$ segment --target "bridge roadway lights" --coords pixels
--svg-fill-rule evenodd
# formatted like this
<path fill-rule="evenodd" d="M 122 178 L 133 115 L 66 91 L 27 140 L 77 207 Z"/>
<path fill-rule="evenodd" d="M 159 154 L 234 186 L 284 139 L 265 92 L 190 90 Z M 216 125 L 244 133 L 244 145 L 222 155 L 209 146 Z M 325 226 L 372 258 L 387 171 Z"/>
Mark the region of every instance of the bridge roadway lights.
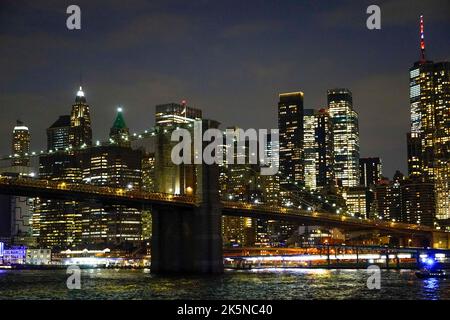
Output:
<path fill-rule="evenodd" d="M 423 247 L 423 248 L 432 246 L 432 237 L 431 233 L 428 235 L 394 235 L 390 236 L 390 240 L 389 244 L 392 246 L 399 247 Z"/>

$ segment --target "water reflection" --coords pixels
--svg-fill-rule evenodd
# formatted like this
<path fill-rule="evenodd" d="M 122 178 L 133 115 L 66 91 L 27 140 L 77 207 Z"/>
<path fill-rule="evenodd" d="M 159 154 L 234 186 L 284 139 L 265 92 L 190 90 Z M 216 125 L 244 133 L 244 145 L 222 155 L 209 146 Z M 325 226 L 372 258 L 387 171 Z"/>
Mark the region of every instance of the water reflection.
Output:
<path fill-rule="evenodd" d="M 430 278 L 428 279 L 424 279 L 423 282 L 423 286 L 424 292 L 427 298 L 428 299 L 433 300 L 437 300 L 439 299 L 440 285 L 440 280 L 436 278 Z"/>
<path fill-rule="evenodd" d="M 166 276 L 151 274 L 143 270 L 82 270 L 82 289 L 75 292 L 67 289 L 66 284 L 67 276 L 64 270 L 53 271 L 35 270 L 18 271 L 14 270 L 0 270 L 0 299 L 163 299 L 256 299 L 260 300 L 281 299 L 450 299 L 450 282 L 445 279 L 431 279 L 421 280 L 416 278 L 413 271 L 382 271 L 381 290 L 369 290 L 366 284 L 368 275 L 366 270 L 289 269 L 288 269 L 275 268 L 269 269 L 226 271 L 223 275 L 209 276 Z"/>

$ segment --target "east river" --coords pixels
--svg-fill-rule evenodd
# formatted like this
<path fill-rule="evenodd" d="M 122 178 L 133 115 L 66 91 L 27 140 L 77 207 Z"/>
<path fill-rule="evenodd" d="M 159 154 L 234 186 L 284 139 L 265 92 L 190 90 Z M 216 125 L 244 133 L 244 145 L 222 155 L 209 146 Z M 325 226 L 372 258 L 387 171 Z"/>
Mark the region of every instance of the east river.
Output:
<path fill-rule="evenodd" d="M 68 276 L 64 270 L 0 270 L 0 299 L 259 299 L 263 300 L 284 299 L 450 299 L 450 279 L 417 279 L 412 270 L 386 270 L 381 272 L 381 289 L 369 290 L 367 286 L 368 273 L 364 270 L 287 269 L 271 269 L 232 271 L 230 270 L 219 276 L 166 276 L 154 275 L 144 270 L 127 270 L 92 269 L 81 271 L 81 290 L 68 290 L 66 283 Z"/>

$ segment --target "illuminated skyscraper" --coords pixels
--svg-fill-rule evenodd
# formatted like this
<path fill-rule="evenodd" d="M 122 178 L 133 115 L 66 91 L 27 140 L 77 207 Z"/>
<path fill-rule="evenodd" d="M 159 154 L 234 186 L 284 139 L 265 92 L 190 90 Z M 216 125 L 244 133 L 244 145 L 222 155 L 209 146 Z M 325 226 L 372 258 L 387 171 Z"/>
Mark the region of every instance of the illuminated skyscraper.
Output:
<path fill-rule="evenodd" d="M 401 182 L 401 221 L 406 223 L 419 224 L 430 226 L 433 226 L 436 200 L 435 202 L 435 197 L 434 186 L 432 182 L 422 177 L 412 177 Z"/>
<path fill-rule="evenodd" d="M 82 89 L 81 86 L 76 96 L 75 102 L 76 103 L 72 105 L 72 109 L 70 119 L 71 125 L 69 137 L 69 142 L 70 146 L 74 149 L 78 149 L 82 147 L 88 147 L 92 145 L 92 132 L 90 114 L 89 106 L 86 101 L 85 94 Z"/>
<path fill-rule="evenodd" d="M 129 132 L 124 120 L 121 107 L 119 109 L 110 132 L 111 145 L 91 147 L 81 151 L 83 177 L 83 181 L 88 184 L 118 188 L 125 190 L 140 190 L 142 185 L 142 152 L 138 150 L 132 150 L 129 141 Z M 82 204 L 83 222 L 83 231 L 82 236 L 84 244 L 90 247 L 101 249 L 108 247 L 138 247 L 142 238 L 142 225 L 141 212 L 136 209 L 121 205 L 104 205 L 100 203 Z"/>
<path fill-rule="evenodd" d="M 352 93 L 347 89 L 333 89 L 328 91 L 328 106 L 330 115 L 332 122 L 334 155 L 334 169 L 335 177 L 339 186 L 348 187 L 359 186 L 359 135 L 358 114 L 353 108 Z"/>
<path fill-rule="evenodd" d="M 77 149 L 90 146 L 92 142 L 92 134 L 89 109 L 84 93 L 80 87 L 75 99 L 70 116 L 62 116 L 47 129 L 47 148 L 51 153 L 39 157 L 39 178 L 44 179 L 72 183 L 81 183 L 83 179 L 80 154 L 76 152 L 70 153 L 64 152 L 68 148 Z M 38 198 L 33 216 L 35 224 L 33 233 L 38 236 L 38 242 L 41 247 L 62 249 L 75 248 L 82 243 L 82 215 L 78 202 L 53 200 Z"/>
<path fill-rule="evenodd" d="M 303 147 L 303 114 L 304 110 L 303 101 L 303 92 L 293 92 L 291 93 L 282 93 L 279 95 L 278 112 L 278 120 L 280 151 L 279 150 L 280 163 L 281 184 L 291 183 L 304 184 Z"/>
<path fill-rule="evenodd" d="M 378 218 L 400 222 L 433 226 L 435 207 L 435 201 L 434 184 L 428 179 L 424 177 L 414 176 L 405 179 L 401 173 L 397 172 L 392 182 L 383 179 L 375 186 L 375 201 Z"/>
<path fill-rule="evenodd" d="M 304 130 L 303 139 L 304 173 L 305 185 L 308 189 L 315 190 L 317 186 L 317 179 L 318 159 L 318 149 L 316 136 L 317 124 L 317 111 L 313 109 L 304 109 L 303 126 L 303 132 Z"/>
<path fill-rule="evenodd" d="M 82 227 L 81 223 L 82 219 L 78 201 L 73 201 L 53 200 L 37 198 L 35 211 L 33 214 L 34 223 L 33 228 L 34 235 L 38 236 L 38 242 L 41 247 L 46 248 L 65 250 L 69 248 L 75 248 L 81 243 Z M 61 152 L 57 152 L 40 156 L 39 161 L 39 176 L 41 179 L 71 183 L 81 183 L 82 179 L 82 173 L 80 159 L 77 154 Z"/>
<path fill-rule="evenodd" d="M 33 199 L 24 197 L 14 196 L 0 195 L 0 223 L 2 226 L 0 229 L 0 237 L 5 236 L 4 230 L 7 230 L 8 238 L 16 244 L 31 244 L 31 228 L 30 223 L 32 215 Z M 5 176 L 10 174 L 14 176 L 32 176 L 32 169 L 30 163 L 30 136 L 29 129 L 21 121 L 17 121 L 17 123 L 13 130 L 12 141 L 12 160 L 11 167 L 0 168 L 0 174 Z M 3 229 L 3 236 L 1 233 Z"/>
<path fill-rule="evenodd" d="M 0 240 L 8 244 L 25 245 L 33 245 L 33 239 L 30 237 L 32 233 L 30 223 L 32 215 L 33 199 L 14 195 L 0 195 Z M 29 129 L 22 122 L 18 120 L 16 126 L 14 127 L 11 141 L 12 159 L 11 166 L 5 166 L 0 168 L 0 175 L 3 176 L 21 177 L 34 176 L 30 162 L 30 136 Z"/>
<path fill-rule="evenodd" d="M 434 115 L 436 127 L 434 131 L 434 151 L 435 165 L 434 174 L 436 182 L 435 184 L 436 194 L 436 219 L 450 219 L 450 62 L 435 63 L 434 78 Z"/>
<path fill-rule="evenodd" d="M 52 150 L 53 151 L 64 150 L 69 147 L 69 143 L 70 125 L 71 124 L 69 115 L 63 115 L 58 118 L 47 130 L 47 141 L 48 151 Z"/>
<path fill-rule="evenodd" d="M 318 189 L 329 188 L 335 186 L 334 167 L 334 159 L 333 136 L 333 130 L 332 123 L 328 109 L 322 109 L 318 110 L 317 117 L 316 135 L 317 151 L 317 156 L 318 156 L 316 168 L 317 172 L 316 183 Z"/>
<path fill-rule="evenodd" d="M 375 186 L 375 202 L 376 208 L 375 212 L 376 216 L 369 216 L 369 218 L 375 218 L 387 220 L 403 221 L 407 218 L 402 217 L 401 202 L 401 188 L 400 186 L 401 180 L 395 180 L 391 182 L 387 179 L 383 179 Z"/>
<path fill-rule="evenodd" d="M 410 176 L 420 176 L 435 182 L 436 214 L 436 219 L 450 219 L 450 213 L 450 62 L 435 63 L 426 59 L 425 52 L 424 27 L 423 19 L 421 15 L 420 24 L 420 45 L 421 53 L 420 60 L 410 68 L 410 99 L 411 121 L 411 131 L 408 135 L 408 167 Z"/>
<path fill-rule="evenodd" d="M 112 143 L 120 146 L 129 147 L 131 146 L 130 139 L 130 135 L 128 127 L 126 125 L 123 115 L 123 109 L 119 107 L 117 110 L 117 115 L 112 127 L 111 126 L 110 133 L 111 144 Z"/>
<path fill-rule="evenodd" d="M 305 186 L 309 189 L 313 190 L 333 187 L 335 185 L 333 167 L 333 144 L 332 123 L 327 109 L 320 109 L 319 111 L 311 109 L 304 109 L 304 146 L 303 150 L 304 164 L 304 170 Z"/>
<path fill-rule="evenodd" d="M 408 167 L 408 172 L 409 176 L 422 176 L 422 141 L 420 133 L 409 132 L 407 135 L 407 145 Z"/>
<path fill-rule="evenodd" d="M 141 212 L 136 209 L 121 205 L 104 205 L 100 203 L 90 203 L 88 204 L 81 204 L 82 217 L 82 237 L 84 245 L 94 248 L 118 247 L 122 248 L 135 247 L 139 245 L 142 238 L 142 227 Z M 83 181 L 88 184 L 118 188 L 125 190 L 140 190 L 142 182 L 141 172 L 142 160 L 142 152 L 126 147 L 115 145 L 109 145 L 89 148 L 81 152 L 82 160 Z"/>
<path fill-rule="evenodd" d="M 380 181 L 382 174 L 382 164 L 380 158 L 376 157 L 377 158 L 361 158 L 359 162 L 360 166 L 360 186 L 370 187 L 376 185 Z"/>
<path fill-rule="evenodd" d="M 249 164 L 249 157 L 248 152 L 238 152 L 239 147 L 237 141 L 241 139 L 239 128 L 235 127 L 230 127 L 229 129 L 238 132 L 233 147 L 235 151 L 232 163 L 226 162 L 221 171 L 226 177 L 226 185 L 223 190 L 225 200 L 252 202 L 262 202 L 261 184 L 258 165 L 254 164 Z M 230 245 L 239 244 L 245 246 L 253 246 L 256 240 L 257 220 L 244 217 L 222 217 L 222 231 L 225 245 Z M 238 159 L 242 159 L 243 164 L 238 164 Z M 244 148 L 248 150 L 248 139 Z"/>
<path fill-rule="evenodd" d="M 142 158 L 142 189 L 148 192 L 155 192 L 155 154 L 153 153 L 144 152 Z"/>
<path fill-rule="evenodd" d="M 192 122 L 194 120 L 198 120 L 202 118 L 202 110 L 187 106 L 186 101 L 182 101 L 182 104 L 172 103 L 164 104 L 156 106 L 155 115 L 155 124 L 158 126 L 172 126 L 176 124 L 180 124 Z"/>
<path fill-rule="evenodd" d="M 79 202 L 37 198 L 35 202 L 35 209 L 33 213 L 33 235 L 37 237 L 39 245 L 46 248 L 56 248 L 64 250 L 70 248 L 76 248 L 81 242 L 81 214 L 78 206 Z M 62 115 L 47 130 L 47 148 L 49 154 L 39 156 L 39 177 L 42 179 L 64 182 L 75 183 L 81 183 L 82 179 L 82 172 L 80 166 L 80 158 L 75 154 L 66 152 L 70 145 L 69 141 L 69 137 L 71 133 L 71 117 L 68 115 Z"/>
<path fill-rule="evenodd" d="M 430 61 L 424 61 L 422 62 L 416 62 L 410 70 L 410 92 L 411 130 L 409 138 L 409 145 L 411 145 L 410 157 L 409 161 L 410 167 L 410 174 L 416 173 L 433 179 L 434 137 L 434 129 L 435 125 L 434 112 L 434 86 L 433 82 L 434 74 L 434 63 Z M 411 148 L 415 145 L 421 145 L 415 151 Z M 421 168 L 416 171 L 413 168 Z"/>
<path fill-rule="evenodd" d="M 258 175 L 260 186 L 257 187 L 261 189 L 262 195 L 262 202 L 273 205 L 279 205 L 280 201 L 280 177 L 278 173 L 274 175 Z M 265 152 L 268 157 L 272 159 L 275 163 L 279 163 L 279 154 L 274 151 L 279 149 L 278 143 L 271 140 L 270 133 L 267 136 L 266 148 Z M 264 163 L 260 163 L 262 167 L 266 165 Z"/>
<path fill-rule="evenodd" d="M 373 200 L 373 192 L 369 188 L 362 186 L 356 187 L 351 187 L 344 190 L 342 195 L 345 201 L 347 208 L 347 212 L 354 216 L 364 218 L 368 218 L 370 210 Z"/>
<path fill-rule="evenodd" d="M 30 150 L 30 136 L 29 129 L 22 122 L 18 120 L 16 125 L 13 130 L 12 147 L 12 154 L 13 158 L 12 162 L 12 166 L 22 166 L 26 167 L 30 165 L 30 160 L 29 156 Z"/>

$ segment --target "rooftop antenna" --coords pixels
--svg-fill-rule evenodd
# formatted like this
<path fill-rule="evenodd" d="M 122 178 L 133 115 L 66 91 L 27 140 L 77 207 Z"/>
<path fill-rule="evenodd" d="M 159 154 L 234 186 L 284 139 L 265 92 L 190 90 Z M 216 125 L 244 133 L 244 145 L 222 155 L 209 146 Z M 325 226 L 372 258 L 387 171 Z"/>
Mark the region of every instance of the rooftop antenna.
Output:
<path fill-rule="evenodd" d="M 426 60 L 425 55 L 425 48 L 424 31 L 424 22 L 423 15 L 421 15 L 420 18 L 420 39 L 421 57 L 421 61 L 423 64 Z"/>

